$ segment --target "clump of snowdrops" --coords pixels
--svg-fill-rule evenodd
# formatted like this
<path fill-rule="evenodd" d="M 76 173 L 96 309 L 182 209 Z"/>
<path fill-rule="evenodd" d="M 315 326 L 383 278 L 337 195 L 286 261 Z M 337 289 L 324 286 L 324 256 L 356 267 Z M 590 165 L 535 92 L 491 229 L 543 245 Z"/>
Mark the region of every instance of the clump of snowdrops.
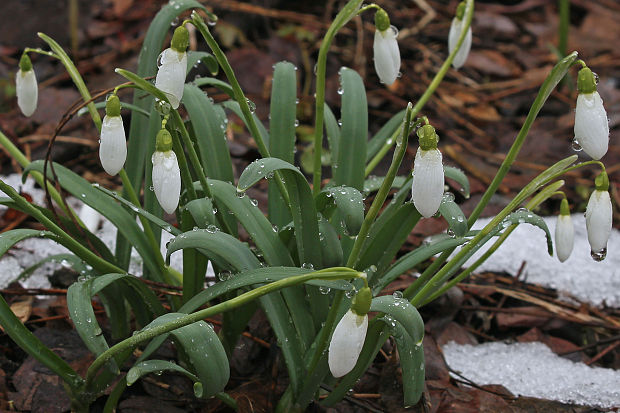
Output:
<path fill-rule="evenodd" d="M 294 164 L 297 90 L 297 67 L 285 61 L 274 66 L 269 125 L 263 125 L 254 113 L 254 104 L 245 97 L 234 73 L 209 28 L 218 19 L 193 0 L 173 0 L 158 13 L 147 33 L 136 73 L 117 68 L 126 83 L 92 96 L 69 57 L 54 40 L 39 32 L 51 50 L 25 49 L 16 77 L 18 106 L 27 117 L 36 110 L 38 89 L 30 54 L 42 54 L 60 60 L 73 80 L 100 135 L 99 157 L 106 173 L 122 178 L 121 193 L 91 183 L 60 165 L 44 160 L 29 162 L 2 133 L 0 142 L 49 194 L 48 208 L 33 205 L 2 181 L 0 187 L 8 196 L 1 202 L 33 216 L 46 230 L 15 229 L 0 236 L 2 252 L 27 237 L 45 237 L 61 244 L 73 253 L 71 264 L 83 274 L 67 292 L 68 313 L 85 345 L 96 357 L 83 378 L 41 342 L 12 313 L 4 299 L 0 299 L 0 324 L 16 343 L 63 379 L 75 411 L 86 411 L 97 398 L 106 396 L 105 411 L 113 411 L 125 388 L 147 374 L 172 371 L 192 379 L 196 398 L 218 397 L 234 409 L 236 401 L 225 392 L 229 376 L 229 357 L 252 315 L 260 308 L 269 320 L 288 370 L 289 385 L 276 408 L 280 411 L 302 410 L 317 399 L 322 383 L 332 389 L 320 403 L 329 406 L 340 401 L 369 366 L 384 342 L 392 336 L 398 349 L 403 378 L 404 406 L 417 404 L 424 387 L 423 321 L 417 309 L 447 291 L 482 263 L 488 253 L 464 271 L 460 266 L 487 242 L 493 252 L 519 223 L 539 226 L 546 233 L 550 255 L 553 251 L 549 228 L 532 210 L 552 196 L 563 196 L 556 232 L 557 256 L 564 262 L 573 247 L 573 230 L 561 175 L 578 167 L 597 166 L 601 169 L 585 213 L 593 258 L 603 260 L 612 223 L 609 184 L 601 158 L 608 149 L 608 123 L 593 73 L 575 52 L 560 60 L 546 78 L 510 151 L 471 216 L 465 216 L 446 187 L 446 176 L 466 198 L 470 194 L 467 178 L 460 170 L 443 164 L 439 134 L 421 110 L 451 67 L 462 67 L 471 46 L 474 0 L 460 3 L 450 29 L 448 56 L 423 95 L 417 97 L 369 139 L 366 94 L 362 79 L 353 69 L 340 68 L 340 121 L 325 103 L 326 55 L 335 36 L 354 16 L 375 12 L 374 63 L 379 80 L 389 86 L 401 75 L 397 29 L 390 24 L 389 13 L 376 4 L 362 6 L 362 0 L 351 0 L 339 11 L 323 40 L 317 60 L 312 185 Z M 580 65 L 574 139 L 593 160 L 575 165 L 576 155 L 558 161 L 532 180 L 489 224 L 479 231 L 470 230 L 513 163 L 536 116 L 556 85 L 576 63 Z M 226 138 L 227 110 L 243 119 L 262 157 L 245 168 L 235 184 Z M 442 215 L 450 225 L 449 233 L 395 259 L 411 230 L 421 219 Z M 182 287 L 183 296 L 169 299 L 169 312 L 142 280 L 127 272 L 132 246 L 143 259 L 143 279 Z M 90 215 L 100 213 L 118 228 L 115 251 L 110 251 L 95 234 Z M 393 280 L 435 256 L 430 266 L 406 289 L 389 296 L 380 294 Z M 264 179 L 268 180 L 268 217 L 244 191 Z M 111 338 L 103 335 L 90 302 L 96 294 L 104 304 L 111 327 Z M 155 358 L 157 348 L 170 336 L 179 352 L 179 363 Z M 188 25 L 195 26 L 212 53 L 188 51 Z M 418 146 L 411 175 L 396 176 L 408 145 Z M 206 76 L 186 83 L 186 73 L 196 64 L 206 64 L 214 77 L 221 69 L 224 80 Z M 65 202 L 59 188 L 81 200 L 89 213 L 77 216 Z M 170 23 L 192 8 L 191 16 L 175 29 L 168 49 L 161 51 Z M 183 250 L 183 274 L 168 267 L 170 254 Z M 372 175 L 377 164 L 391 152 L 392 160 L 385 177 Z M 208 260 L 220 276 L 215 285 L 204 286 Z M 217 103 L 201 88 L 213 86 L 230 98 Z M 165 256 L 160 255 L 161 231 L 174 235 Z M 203 319 L 222 313 L 222 327 L 217 332 Z M 121 109 L 131 110 L 130 129 L 126 135 Z M 133 103 L 121 101 L 125 89 L 134 89 Z M 251 237 L 246 243 L 238 238 L 239 225 Z M 325 135 L 329 148 L 329 161 L 322 157 Z M 330 168 L 329 180 L 323 181 L 322 167 Z M 137 359 L 130 357 L 137 347 L 142 351 Z M 99 108 L 106 108 L 102 121 Z"/>

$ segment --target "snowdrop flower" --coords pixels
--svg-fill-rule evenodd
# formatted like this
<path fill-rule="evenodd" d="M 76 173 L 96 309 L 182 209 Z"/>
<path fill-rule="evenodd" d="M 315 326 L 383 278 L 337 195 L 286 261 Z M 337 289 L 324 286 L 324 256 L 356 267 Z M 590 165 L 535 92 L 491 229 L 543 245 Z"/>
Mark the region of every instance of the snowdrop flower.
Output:
<path fill-rule="evenodd" d="M 331 340 L 328 353 L 328 365 L 333 376 L 337 378 L 346 375 L 355 367 L 364 343 L 368 326 L 368 314 L 372 298 L 372 294 L 370 288 L 366 286 L 360 290 L 354 299 L 350 310 L 341 318 L 334 331 Z"/>
<path fill-rule="evenodd" d="M 79 218 L 88 230 L 93 233 L 97 231 L 102 215 L 88 204 L 83 204 L 80 210 L 79 214 Z"/>
<path fill-rule="evenodd" d="M 373 47 L 374 55 L 374 64 L 376 72 L 381 82 L 387 85 L 393 84 L 399 74 L 401 63 L 400 53 L 397 41 L 398 30 L 394 26 L 390 26 L 390 21 L 388 15 L 383 9 L 379 9 L 375 15 L 375 24 L 376 28 Z"/>
<path fill-rule="evenodd" d="M 456 49 L 462 28 L 465 23 L 464 19 L 465 9 L 466 7 L 465 2 L 461 2 L 457 9 L 456 16 L 453 18 L 449 32 L 448 43 L 450 54 Z M 452 64 L 455 69 L 458 69 L 463 66 L 467 58 L 471 48 L 472 38 L 472 31 L 470 26 L 467 31 L 464 39 L 460 47 L 453 60 Z"/>
<path fill-rule="evenodd" d="M 417 131 L 419 139 L 420 145 L 415 157 L 413 173 L 412 188 L 412 198 L 415 206 L 422 216 L 428 218 L 434 215 L 438 211 L 444 192 L 444 173 L 442 161 L 442 154 L 437 148 L 438 137 L 434 128 L 430 125 L 425 125 Z"/>
<path fill-rule="evenodd" d="M 601 98 L 596 88 L 596 83 L 595 76 L 589 68 L 585 67 L 578 72 L 578 90 L 579 94 L 577 98 L 574 129 L 575 140 L 589 156 L 596 160 L 600 159 L 607 153 L 609 138 L 609 128 L 607 115 Z"/>
<path fill-rule="evenodd" d="M 38 89 L 37 80 L 32 65 L 31 61 L 27 54 L 23 52 L 19 64 L 19 69 L 16 75 L 16 92 L 18 105 L 23 114 L 27 117 L 31 116 L 37 108 L 38 94 Z"/>
<path fill-rule="evenodd" d="M 175 29 L 171 43 L 171 47 L 163 51 L 158 58 L 158 71 L 156 77 L 155 86 L 166 94 L 172 108 L 177 109 L 182 98 L 187 68 L 187 56 L 186 52 L 189 42 L 189 36 L 188 31 L 184 26 L 180 26 Z"/>
<path fill-rule="evenodd" d="M 558 259 L 562 262 L 566 261 L 570 256 L 573 249 L 574 241 L 574 227 L 571 219 L 569 207 L 567 199 L 563 198 L 561 203 L 560 212 L 555 229 L 555 236 L 556 252 Z"/>
<path fill-rule="evenodd" d="M 586 224 L 588 239 L 591 249 L 591 253 L 593 258 L 600 261 L 605 258 L 607 243 L 611 232 L 612 224 L 612 206 L 610 196 L 608 191 L 609 185 L 609 181 L 606 173 L 602 172 L 595 180 L 595 184 L 596 188 L 591 195 L 588 202 L 586 210 Z"/>
<path fill-rule="evenodd" d="M 163 210 L 169 214 L 174 212 L 178 205 L 180 196 L 181 184 L 180 170 L 175 152 L 172 149 L 172 137 L 166 129 L 161 129 L 156 138 L 156 150 L 152 156 L 152 161 L 153 165 L 152 172 L 152 182 L 156 197 Z"/>
<path fill-rule="evenodd" d="M 103 120 L 101 129 L 99 155 L 101 163 L 105 171 L 111 175 L 115 175 L 123 168 L 127 154 L 126 140 L 123 122 L 120 113 L 120 99 L 114 94 L 109 96 L 106 102 L 106 114 Z"/>

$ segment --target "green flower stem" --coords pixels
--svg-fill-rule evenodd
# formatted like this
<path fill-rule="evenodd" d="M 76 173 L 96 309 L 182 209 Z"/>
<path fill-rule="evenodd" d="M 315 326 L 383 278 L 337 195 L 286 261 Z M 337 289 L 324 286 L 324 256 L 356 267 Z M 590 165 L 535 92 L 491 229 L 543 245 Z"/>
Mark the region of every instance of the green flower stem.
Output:
<path fill-rule="evenodd" d="M 225 55 L 214 38 L 200 15 L 193 11 L 191 23 L 196 26 L 211 49 L 215 57 L 226 76 L 233 90 L 235 99 L 238 103 L 246 121 L 250 132 L 256 142 L 259 152 L 263 158 L 271 157 L 269 151 L 260 133 L 248 104 L 248 100 L 245 96 L 231 66 L 230 65 Z M 275 181 L 280 192 L 290 210 L 291 206 L 290 197 L 286 188 L 280 171 L 275 171 Z"/>
<path fill-rule="evenodd" d="M 326 61 L 328 52 L 332 42 L 340 28 L 344 26 L 349 20 L 356 16 L 362 0 L 350 0 L 338 14 L 329 28 L 320 46 L 318 58 L 316 65 L 316 85 L 315 108 L 314 152 L 313 165 L 313 196 L 317 197 L 321 190 L 321 170 L 322 166 L 321 162 L 323 135 L 326 71 Z"/>
<path fill-rule="evenodd" d="M 362 276 L 361 273 L 348 268 L 334 267 L 298 276 L 290 277 L 267 284 L 252 290 L 226 301 L 188 315 L 168 323 L 141 331 L 113 346 L 98 356 L 90 366 L 86 375 L 86 389 L 89 385 L 94 380 L 99 370 L 110 360 L 118 354 L 134 348 L 139 344 L 171 331 L 188 325 L 223 312 L 230 311 L 271 292 L 301 284 L 314 279 L 333 280 L 349 279 Z"/>
<path fill-rule="evenodd" d="M 67 54 L 57 42 L 43 33 L 39 32 L 38 36 L 48 44 L 57 57 L 65 67 L 67 71 L 77 88 L 85 102 L 90 101 L 87 106 L 92 119 L 98 131 L 100 131 L 102 122 L 101 118 L 92 101 L 91 95 L 82 78 L 79 72 L 72 61 Z"/>
<path fill-rule="evenodd" d="M 46 51 L 39 48 L 30 48 L 28 47 L 24 49 L 25 54 L 26 53 L 36 53 L 47 56 L 59 59 L 59 56 L 56 54 L 55 53 Z"/>
<path fill-rule="evenodd" d="M 401 131 L 397 129 L 383 145 L 374 157 L 370 160 L 365 169 L 365 177 L 368 177 L 389 151 L 394 143 L 396 138 Z"/>
<path fill-rule="evenodd" d="M 229 407 L 236 411 L 238 410 L 238 407 L 235 399 L 226 393 L 224 392 L 220 392 L 213 395 Z"/>
<path fill-rule="evenodd" d="M 469 267 L 463 271 L 444 285 L 437 291 L 431 294 L 421 305 L 425 305 L 440 296 L 467 277 L 488 259 L 503 243 L 513 231 L 517 228 L 518 224 L 512 224 L 500 235 L 494 244 L 478 259 Z M 553 195 L 560 194 L 564 195 L 564 192 L 557 192 L 557 189 L 564 185 L 564 181 L 558 181 L 546 188 L 529 201 L 525 206 L 526 209 L 532 210 Z"/>
<path fill-rule="evenodd" d="M 566 56 L 567 52 L 567 45 L 568 35 L 570 23 L 570 0 L 559 0 L 559 17 L 560 23 L 558 29 L 558 49 L 562 57 Z"/>
<path fill-rule="evenodd" d="M 509 151 L 494 178 L 482 197 L 478 204 L 468 219 L 468 227 L 470 228 L 476 221 L 492 197 L 496 192 L 504 178 L 510 169 L 528 135 L 529 131 L 541 108 L 551 91 L 564 75 L 570 66 L 576 63 L 577 53 L 573 52 L 555 66 L 551 73 L 545 80 L 539 91 L 538 95 L 531 107 L 522 127 Z M 420 291 L 420 290 L 445 262 L 454 250 L 453 248 L 443 252 L 421 275 L 418 279 L 407 288 L 403 293 L 405 298 L 410 299 Z"/>
<path fill-rule="evenodd" d="M 56 241 L 70 250 L 76 255 L 91 265 L 99 272 L 104 273 L 125 273 L 127 272 L 101 258 L 73 238 L 52 221 L 46 217 L 43 213 L 24 198 L 17 193 L 13 187 L 0 180 L 0 190 L 14 200 L 19 207 L 46 227 L 50 231 L 54 233 L 57 237 Z"/>
<path fill-rule="evenodd" d="M 156 240 L 149 221 L 145 217 L 140 214 L 137 214 L 140 220 L 145 234 L 154 252 L 157 262 L 157 264 L 161 271 L 162 276 L 166 281 L 168 283 L 174 285 L 183 280 L 181 275 L 180 277 L 172 272 L 170 272 L 171 268 L 167 267 L 161 254 L 160 246 Z M 131 202 L 137 207 L 142 208 L 138 197 L 124 168 L 122 168 L 119 172 L 124 188 Z M 174 275 L 174 279 L 170 278 Z"/>
<path fill-rule="evenodd" d="M 205 174 L 191 139 L 182 119 L 177 110 L 172 110 L 172 115 L 175 126 L 179 131 L 184 145 L 188 152 L 189 158 L 193 168 L 196 173 L 205 193 L 209 197 L 211 197 Z M 192 185 L 190 184 L 191 189 L 194 193 L 192 199 L 196 199 L 197 196 Z M 189 187 L 187 191 L 191 191 Z"/>
<path fill-rule="evenodd" d="M 31 163 L 26 157 L 1 130 L 0 132 L 0 145 L 4 147 L 11 157 L 17 161 L 22 168 L 26 168 Z M 68 207 L 70 206 L 66 206 L 56 188 L 48 181 L 46 183 L 47 189 L 54 201 L 62 208 L 65 213 L 69 214 Z M 32 171 L 30 173 L 40 187 L 44 188 L 44 182 L 43 175 L 37 171 Z M 74 212 L 74 215 L 80 224 L 84 225 Z"/>
<path fill-rule="evenodd" d="M 524 187 L 506 207 L 499 213 L 471 240 L 444 266 L 438 271 L 418 290 L 410 301 L 415 307 L 424 302 L 427 297 L 434 292 L 436 285 L 445 281 L 445 277 L 454 269 L 455 265 L 459 262 L 486 236 L 510 214 L 515 209 L 538 189 L 567 172 L 583 165 L 570 166 L 577 158 L 576 154 L 558 162 L 545 170 Z M 404 293 L 410 293 L 411 285 Z M 443 252 L 450 254 L 452 250 Z"/>

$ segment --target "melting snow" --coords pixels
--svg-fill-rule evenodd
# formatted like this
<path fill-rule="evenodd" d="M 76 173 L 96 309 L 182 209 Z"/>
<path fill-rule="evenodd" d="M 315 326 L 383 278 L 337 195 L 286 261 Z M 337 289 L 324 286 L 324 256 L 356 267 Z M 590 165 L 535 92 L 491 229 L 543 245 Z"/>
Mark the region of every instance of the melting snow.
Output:
<path fill-rule="evenodd" d="M 620 406 L 620 371 L 597 367 L 590 367 L 585 364 L 573 362 L 557 355 L 542 343 L 522 343 L 508 344 L 497 342 L 474 345 L 461 345 L 451 342 L 442 347 L 447 365 L 478 385 L 493 384 L 501 384 L 516 395 L 535 397 L 569 403 L 608 408 Z"/>

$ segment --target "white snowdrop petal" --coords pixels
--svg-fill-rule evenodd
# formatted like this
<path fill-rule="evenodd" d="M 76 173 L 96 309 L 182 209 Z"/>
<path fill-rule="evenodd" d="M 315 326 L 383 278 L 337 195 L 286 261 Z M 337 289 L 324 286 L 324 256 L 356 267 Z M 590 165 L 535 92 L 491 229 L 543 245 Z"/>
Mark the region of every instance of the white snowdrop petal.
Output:
<path fill-rule="evenodd" d="M 342 377 L 351 371 L 355 366 L 363 346 L 365 339 L 368 326 L 368 315 L 360 316 L 349 310 L 342 318 L 337 325 L 332 336 L 329 348 L 328 363 L 331 372 L 334 377 Z"/>
<path fill-rule="evenodd" d="M 597 160 L 601 158 L 607 153 L 609 140 L 609 127 L 607 115 L 603 106 L 603 102 L 598 92 L 586 94 L 579 94 L 576 105 L 574 130 L 575 138 L 586 153 L 594 159 Z"/>
<path fill-rule="evenodd" d="M 88 204 L 83 204 L 80 210 L 79 214 L 79 218 L 88 230 L 93 233 L 97 231 L 102 215 Z"/>
<path fill-rule="evenodd" d="M 472 40 L 472 31 L 470 26 L 466 33 L 465 37 L 461 46 L 454 58 L 452 64 L 454 68 L 458 69 L 463 66 L 467 58 L 471 48 Z M 450 26 L 448 41 L 449 51 L 450 55 L 456 47 L 458 42 L 464 21 L 455 17 L 452 21 L 451 28 Z"/>
<path fill-rule="evenodd" d="M 161 152 L 155 151 L 152 156 L 153 169 L 152 170 L 152 177 L 153 187 L 157 199 L 161 207 L 169 214 L 174 212 L 178 206 L 181 187 L 181 181 L 180 172 L 176 155 L 173 151 Z"/>
<path fill-rule="evenodd" d="M 400 54 L 395 30 L 391 27 L 382 33 L 376 29 L 373 47 L 374 55 L 374 64 L 376 72 L 381 82 L 387 85 L 392 85 L 398 76 L 401 64 Z"/>
<path fill-rule="evenodd" d="M 574 241 L 574 227 L 570 215 L 559 215 L 557 221 L 555 229 L 555 240 L 556 252 L 558 259 L 562 262 L 566 261 L 570 256 L 573 249 Z"/>
<path fill-rule="evenodd" d="M 164 92 L 168 98 L 172 108 L 177 109 L 182 99 L 187 68 L 187 55 L 185 52 L 181 53 L 169 48 L 162 52 L 159 59 L 159 67 L 156 77 L 155 86 Z"/>
<path fill-rule="evenodd" d="M 428 218 L 434 215 L 438 211 L 444 192 L 444 174 L 442 162 L 442 154 L 438 149 L 434 149 L 426 151 L 419 148 L 415 156 L 412 185 L 412 198 L 415 206 L 422 216 Z"/>
<path fill-rule="evenodd" d="M 586 210 L 586 224 L 589 243 L 592 251 L 596 253 L 600 252 L 606 248 L 609 237 L 611 233 L 612 223 L 612 206 L 609 191 L 595 190 L 590 197 L 588 203 Z"/>
<path fill-rule="evenodd" d="M 99 153 L 101 163 L 105 171 L 111 175 L 115 175 L 123 168 L 127 155 L 127 151 L 125 133 L 122 118 L 119 116 L 106 116 L 103 119 L 101 131 Z"/>
<path fill-rule="evenodd" d="M 38 96 L 38 88 L 36 76 L 34 70 L 30 70 L 24 73 L 20 68 L 16 76 L 16 92 L 18 105 L 23 114 L 28 117 L 32 115 L 37 108 Z"/>

